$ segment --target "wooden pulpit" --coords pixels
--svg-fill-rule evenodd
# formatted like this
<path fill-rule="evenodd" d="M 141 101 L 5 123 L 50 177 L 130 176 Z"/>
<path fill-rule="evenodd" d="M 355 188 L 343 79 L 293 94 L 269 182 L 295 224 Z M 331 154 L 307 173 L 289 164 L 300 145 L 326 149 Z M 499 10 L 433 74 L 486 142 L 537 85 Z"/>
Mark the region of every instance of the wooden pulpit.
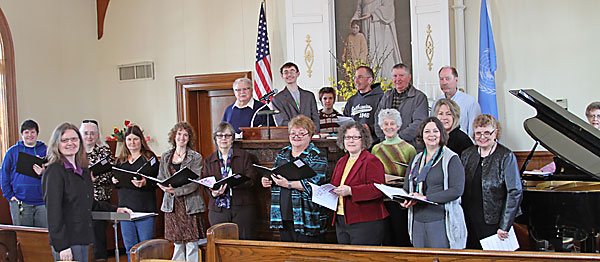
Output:
<path fill-rule="evenodd" d="M 288 140 L 288 126 L 283 126 L 281 127 L 240 127 L 240 130 L 242 130 L 243 138 L 245 140 Z"/>

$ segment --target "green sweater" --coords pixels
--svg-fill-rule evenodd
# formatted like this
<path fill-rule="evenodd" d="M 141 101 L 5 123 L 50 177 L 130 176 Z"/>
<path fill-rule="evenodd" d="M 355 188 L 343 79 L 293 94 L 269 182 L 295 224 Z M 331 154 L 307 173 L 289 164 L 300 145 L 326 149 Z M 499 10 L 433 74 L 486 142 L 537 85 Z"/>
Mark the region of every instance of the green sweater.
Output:
<path fill-rule="evenodd" d="M 396 136 L 396 137 L 392 139 L 388 139 L 374 146 L 372 150 L 372 154 L 376 156 L 383 164 L 385 169 L 386 174 L 394 175 L 404 177 L 406 171 L 406 167 L 396 164 L 391 161 L 394 161 L 409 164 L 416 154 L 416 150 L 412 145 Z"/>

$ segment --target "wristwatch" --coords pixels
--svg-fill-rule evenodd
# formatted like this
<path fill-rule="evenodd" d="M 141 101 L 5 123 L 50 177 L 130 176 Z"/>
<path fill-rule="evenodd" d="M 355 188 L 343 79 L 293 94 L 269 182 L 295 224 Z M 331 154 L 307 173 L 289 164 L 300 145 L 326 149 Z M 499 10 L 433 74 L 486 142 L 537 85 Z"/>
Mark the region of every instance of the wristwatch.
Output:
<path fill-rule="evenodd" d="M 288 188 L 287 186 L 288 190 L 291 190 L 292 189 L 291 182 L 288 182 Z"/>

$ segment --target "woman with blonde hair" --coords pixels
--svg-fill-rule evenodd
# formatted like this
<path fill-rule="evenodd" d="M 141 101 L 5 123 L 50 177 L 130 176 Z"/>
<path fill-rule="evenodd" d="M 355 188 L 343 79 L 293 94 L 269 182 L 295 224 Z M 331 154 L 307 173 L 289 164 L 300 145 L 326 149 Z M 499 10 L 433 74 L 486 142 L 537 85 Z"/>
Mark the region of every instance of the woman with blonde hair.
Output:
<path fill-rule="evenodd" d="M 443 98 L 443 99 L 438 100 L 433 109 L 433 116 L 438 118 L 442 123 L 447 133 L 448 131 L 448 140 L 446 146 L 459 155 L 466 149 L 472 146 L 473 144 L 472 140 L 460 128 L 460 108 L 457 103 L 450 99 Z"/>
<path fill-rule="evenodd" d="M 55 260 L 65 260 L 88 261 L 88 252 L 89 246 L 93 241 L 93 234 L 91 210 L 113 211 L 131 213 L 131 209 L 123 208 L 117 208 L 104 201 L 100 202 L 94 200 L 92 182 L 82 138 L 77 127 L 69 122 L 58 125 L 51 137 L 48 150 L 48 156 L 49 162 L 42 178 L 44 201 L 48 209 L 48 232 Z"/>

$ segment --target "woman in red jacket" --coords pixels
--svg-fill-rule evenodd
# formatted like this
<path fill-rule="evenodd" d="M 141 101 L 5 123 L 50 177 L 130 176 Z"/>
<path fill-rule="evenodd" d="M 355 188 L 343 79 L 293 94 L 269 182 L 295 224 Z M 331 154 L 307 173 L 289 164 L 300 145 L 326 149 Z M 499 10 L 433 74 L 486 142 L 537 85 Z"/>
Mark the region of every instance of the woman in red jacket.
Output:
<path fill-rule="evenodd" d="M 389 215 L 383 203 L 383 194 L 375 187 L 374 183 L 385 184 L 384 167 L 378 158 L 367 151 L 373 141 L 370 134 L 364 126 L 356 122 L 343 125 L 339 130 L 337 141 L 338 146 L 348 152 L 336 165 L 331 181 L 337 188 L 332 191 L 340 196 L 334 221 L 338 243 L 342 244 L 365 245 L 381 245 L 384 238 L 385 224 L 384 219 Z"/>

